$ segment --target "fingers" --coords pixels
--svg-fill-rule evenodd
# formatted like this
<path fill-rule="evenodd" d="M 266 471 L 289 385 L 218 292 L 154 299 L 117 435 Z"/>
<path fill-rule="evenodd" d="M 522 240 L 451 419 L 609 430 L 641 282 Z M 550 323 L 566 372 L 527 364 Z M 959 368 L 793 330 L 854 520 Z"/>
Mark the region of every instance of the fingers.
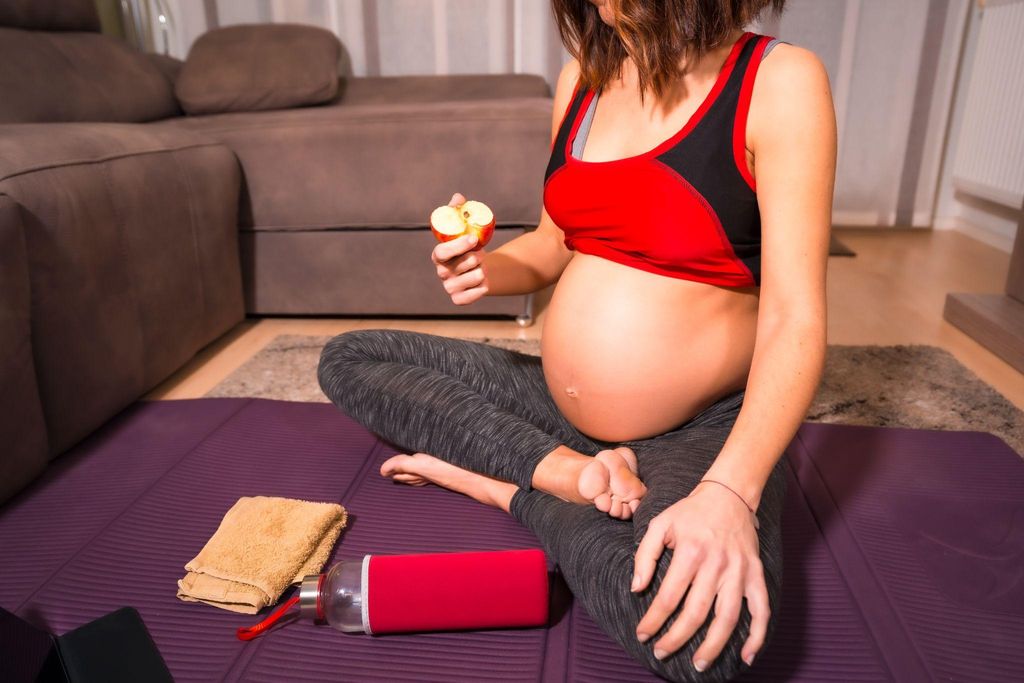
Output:
<path fill-rule="evenodd" d="M 471 252 L 462 254 L 453 258 L 447 262 L 436 266 L 437 272 L 440 279 L 444 280 L 459 274 L 467 272 L 481 265 L 482 262 L 478 252 Z"/>
<path fill-rule="evenodd" d="M 744 589 L 744 580 L 741 568 L 728 569 L 722 578 L 717 595 L 714 599 L 714 617 L 701 644 L 693 656 L 694 667 L 701 671 L 717 658 L 730 638 L 738 622 L 741 608 Z"/>
<path fill-rule="evenodd" d="M 700 557 L 695 546 L 685 545 L 683 549 L 674 551 L 671 563 L 648 610 L 638 624 L 636 630 L 639 639 L 643 642 L 660 629 L 668 618 L 678 607 L 695 574 L 701 568 Z M 663 637 L 659 643 L 665 643 L 667 637 Z"/>
<path fill-rule="evenodd" d="M 465 253 L 472 244 L 466 235 L 457 239 L 437 245 L 432 253 L 432 259 L 435 263 L 438 277 L 442 280 L 443 286 L 457 306 L 472 303 L 488 293 L 488 288 L 480 254 L 476 252 Z M 449 245 L 455 245 L 448 249 L 444 249 Z M 454 255 L 447 256 L 454 251 Z"/>
<path fill-rule="evenodd" d="M 631 586 L 631 591 L 638 592 L 646 588 L 655 572 L 658 560 L 662 554 L 665 541 L 665 528 L 657 516 L 649 523 L 648 528 L 635 553 L 634 566 L 634 574 Z"/>
<path fill-rule="evenodd" d="M 453 303 L 457 305 L 465 305 L 478 300 L 489 292 L 485 284 L 478 287 L 474 287 L 452 295 L 451 298 Z"/>
<path fill-rule="evenodd" d="M 661 659 L 678 650 L 685 642 L 689 640 L 705 621 L 715 597 L 724 565 L 724 560 L 717 559 L 720 555 L 713 555 L 706 558 L 700 565 L 686 598 L 683 608 L 665 635 L 655 643 L 654 656 Z M 668 582 L 668 574 L 666 574 L 666 580 L 663 584 Z"/>
<path fill-rule="evenodd" d="M 764 577 L 763 566 L 759 558 L 753 559 L 748 567 L 745 594 L 749 611 L 752 617 L 750 633 L 741 650 L 741 656 L 748 665 L 752 664 L 753 658 L 763 645 L 766 637 L 768 624 L 771 612 L 767 589 Z"/>
<path fill-rule="evenodd" d="M 746 596 L 751 619 L 750 631 L 740 651 L 741 657 L 749 666 L 766 640 L 770 620 L 769 597 L 761 561 L 757 553 L 756 534 L 749 534 L 753 544 L 735 534 L 704 537 L 693 529 L 685 499 L 652 518 L 636 550 L 631 591 L 637 592 L 649 587 L 658 568 L 658 561 L 666 547 L 672 549 L 671 559 L 652 600 L 636 627 L 639 642 L 646 642 L 660 632 L 665 631 L 653 644 L 653 655 L 661 660 L 682 648 L 707 623 L 707 628 L 693 655 L 692 666 L 701 673 L 718 657 L 734 635 L 741 616 L 743 600 Z M 708 527 L 713 531 L 722 527 L 711 521 Z M 708 512 L 698 509 L 698 519 Z M 619 511 L 629 508 L 624 502 Z"/>
<path fill-rule="evenodd" d="M 455 305 L 464 305 L 472 303 L 489 293 L 482 261 L 482 253 L 478 246 L 478 238 L 472 234 L 467 234 L 455 239 L 437 244 L 431 252 L 431 260 L 435 264 L 438 277 L 442 280 L 446 291 Z M 449 202 L 449 206 L 457 206 L 465 202 L 466 198 L 456 191 Z"/>
<path fill-rule="evenodd" d="M 442 284 L 445 290 L 448 294 L 453 296 L 484 284 L 485 278 L 483 270 L 478 268 L 466 273 L 444 280 Z"/>
<path fill-rule="evenodd" d="M 475 235 L 467 234 L 451 240 L 437 244 L 432 251 L 431 256 L 432 261 L 438 265 L 450 265 L 446 262 L 472 249 L 476 244 L 476 239 Z"/>

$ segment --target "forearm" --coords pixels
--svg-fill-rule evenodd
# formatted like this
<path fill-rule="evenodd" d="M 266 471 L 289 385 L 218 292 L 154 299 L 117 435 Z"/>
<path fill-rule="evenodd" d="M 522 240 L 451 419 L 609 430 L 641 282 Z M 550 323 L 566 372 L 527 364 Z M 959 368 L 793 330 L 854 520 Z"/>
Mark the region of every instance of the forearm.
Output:
<path fill-rule="evenodd" d="M 488 296 L 494 296 L 526 294 L 540 290 L 557 280 L 559 274 L 553 266 L 557 259 L 557 254 L 551 254 L 550 240 L 540 232 L 536 230 L 526 233 L 506 243 L 497 249 L 483 254 L 484 267 L 488 284 Z"/>
<path fill-rule="evenodd" d="M 743 404 L 733 427 L 720 453 L 704 477 L 720 481 L 735 489 L 755 510 L 771 472 L 803 421 L 816 393 L 824 368 L 826 345 L 826 327 L 823 313 L 819 319 L 780 319 L 759 329 Z"/>

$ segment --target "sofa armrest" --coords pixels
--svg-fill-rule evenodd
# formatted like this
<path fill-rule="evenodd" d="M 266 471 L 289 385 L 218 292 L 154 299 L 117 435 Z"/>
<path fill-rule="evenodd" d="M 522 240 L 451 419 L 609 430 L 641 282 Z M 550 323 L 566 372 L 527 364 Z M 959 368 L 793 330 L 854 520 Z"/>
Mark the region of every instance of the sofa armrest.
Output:
<path fill-rule="evenodd" d="M 178 131 L 153 132 L 149 126 L 129 124 L 24 124 L 0 127 L 0 190 L 20 205 L 31 290 L 31 330 L 41 399 L 52 456 L 64 451 L 188 361 L 196 352 L 244 317 L 236 225 L 241 171 L 230 150 L 208 139 Z"/>
<path fill-rule="evenodd" d="M 30 291 L 26 250 L 18 206 L 8 197 L 0 195 L 0 388 L 0 463 L 0 503 L 4 502 L 41 472 L 48 461 L 46 432 L 38 391 L 31 342 L 30 319 Z"/>

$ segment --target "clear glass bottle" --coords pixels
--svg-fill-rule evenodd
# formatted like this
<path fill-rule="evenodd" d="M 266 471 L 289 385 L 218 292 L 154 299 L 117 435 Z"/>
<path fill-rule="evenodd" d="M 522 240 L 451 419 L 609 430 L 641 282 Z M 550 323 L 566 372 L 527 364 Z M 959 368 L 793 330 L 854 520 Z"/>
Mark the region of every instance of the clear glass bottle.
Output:
<path fill-rule="evenodd" d="M 300 587 L 300 612 L 302 616 L 326 622 L 340 631 L 360 633 L 366 632 L 366 605 L 363 576 L 364 567 L 371 556 L 367 555 L 361 560 L 347 560 L 336 563 L 326 573 L 305 577 Z"/>

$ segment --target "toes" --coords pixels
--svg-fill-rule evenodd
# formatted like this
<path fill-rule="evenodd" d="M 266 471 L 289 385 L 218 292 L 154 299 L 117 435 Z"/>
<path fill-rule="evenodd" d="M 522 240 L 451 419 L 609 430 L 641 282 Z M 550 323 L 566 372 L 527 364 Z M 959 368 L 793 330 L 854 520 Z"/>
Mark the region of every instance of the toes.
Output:
<path fill-rule="evenodd" d="M 390 477 L 403 470 L 403 465 L 408 462 L 411 458 L 408 454 L 396 454 L 383 462 L 380 469 L 380 474 L 386 477 Z"/>
<path fill-rule="evenodd" d="M 629 500 L 643 497 L 646 493 L 646 487 L 638 477 L 634 469 L 630 467 L 630 460 L 620 451 L 621 447 L 614 450 L 602 451 L 595 456 L 605 464 L 609 472 L 609 491 L 619 496 L 624 500 Z M 633 457 L 633 467 L 635 468 L 635 457 Z"/>
<path fill-rule="evenodd" d="M 600 451 L 581 473 L 578 483 L 579 493 L 594 504 L 597 509 L 619 519 L 631 519 L 641 499 L 647 492 L 647 488 L 635 473 L 636 459 L 632 451 L 624 446 L 615 449 Z"/>
<path fill-rule="evenodd" d="M 429 483 L 427 480 L 420 476 L 406 473 L 397 473 L 391 478 L 395 481 L 415 486 L 423 486 Z"/>
<path fill-rule="evenodd" d="M 417 452 L 413 454 L 397 454 L 384 461 L 380 468 L 380 474 L 385 477 L 389 477 L 396 481 L 421 486 L 431 482 L 423 473 L 428 471 L 435 457 L 429 454 Z"/>
<path fill-rule="evenodd" d="M 611 504 L 608 511 L 609 516 L 622 519 L 622 513 L 623 509 L 629 509 L 624 507 L 622 501 L 618 496 L 612 495 L 611 498 Z"/>
<path fill-rule="evenodd" d="M 614 518 L 625 520 L 631 519 L 633 515 L 633 508 L 630 502 L 625 501 L 616 494 L 603 493 L 603 494 L 595 498 L 593 502 L 596 508 Z"/>

